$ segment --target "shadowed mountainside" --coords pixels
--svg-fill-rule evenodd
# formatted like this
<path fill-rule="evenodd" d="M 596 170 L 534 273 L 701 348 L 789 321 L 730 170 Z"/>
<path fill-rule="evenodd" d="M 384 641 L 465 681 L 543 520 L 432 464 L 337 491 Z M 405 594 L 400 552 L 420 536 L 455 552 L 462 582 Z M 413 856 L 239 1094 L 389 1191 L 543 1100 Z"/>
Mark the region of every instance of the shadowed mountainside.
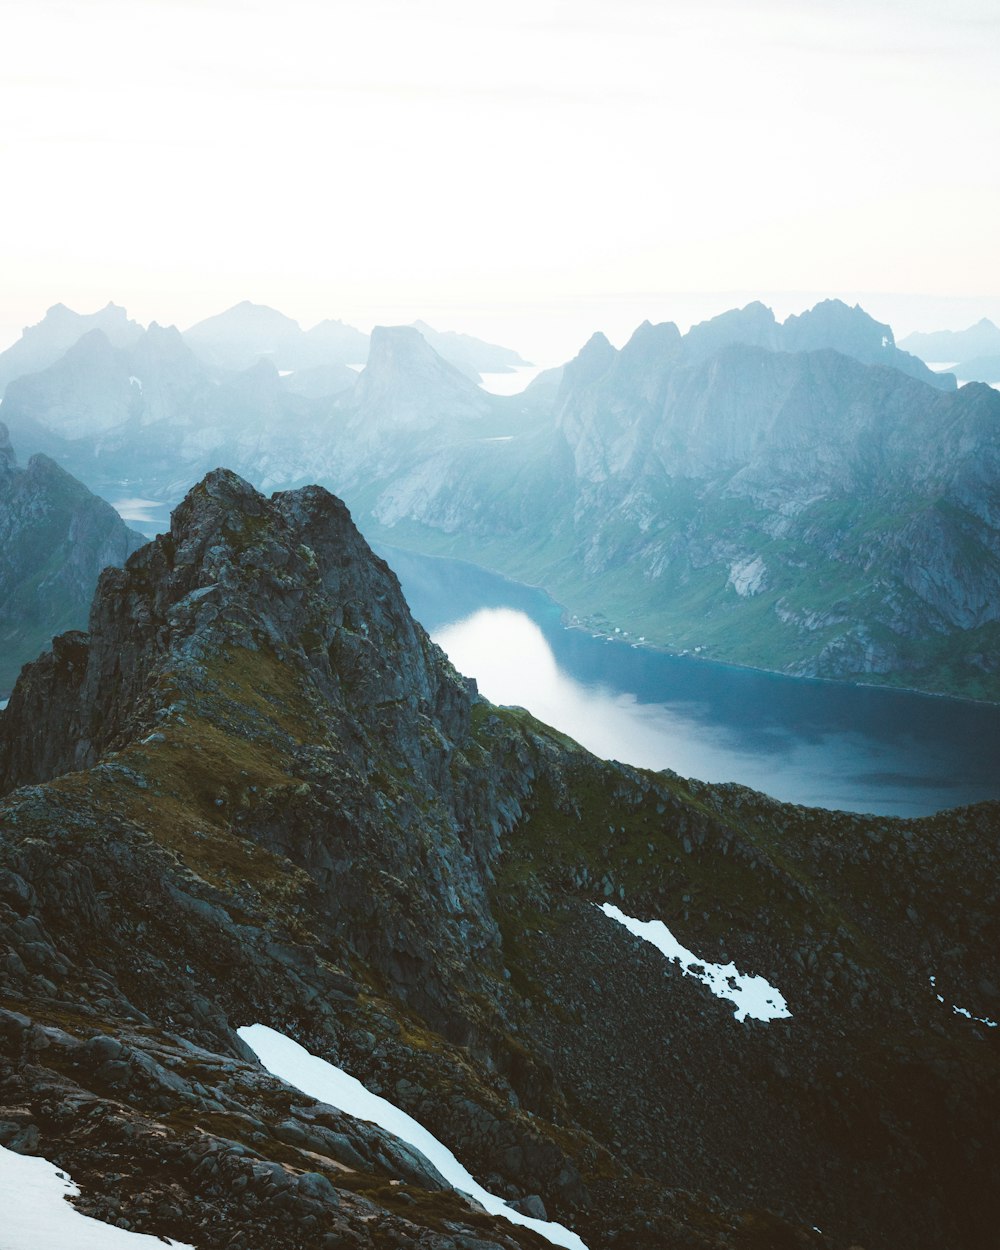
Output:
<path fill-rule="evenodd" d="M 714 787 L 600 761 L 521 711 L 489 706 L 411 620 L 392 572 L 368 550 L 341 502 L 315 486 L 267 498 L 222 470 L 199 483 L 173 515 L 171 530 L 101 577 L 87 632 L 65 635 L 21 676 L 0 726 L 0 936 L 4 942 L 0 1142 L 54 1159 L 83 1184 L 86 1210 L 202 1246 L 423 1245 L 442 1249 L 539 1244 L 439 1188 L 426 1166 L 378 1132 L 263 1076 L 233 1030 L 258 1020 L 291 1034 L 420 1118 L 492 1189 L 542 1208 L 598 1247 L 987 1246 L 996 1228 L 998 1065 L 994 1031 L 950 1009 L 997 1015 L 997 807 L 991 804 L 906 823 L 787 807 L 736 787 Z M 608 899 L 639 918 L 663 917 L 699 956 L 763 975 L 786 996 L 791 1019 L 737 1023 L 730 1006 L 597 910 Z"/>

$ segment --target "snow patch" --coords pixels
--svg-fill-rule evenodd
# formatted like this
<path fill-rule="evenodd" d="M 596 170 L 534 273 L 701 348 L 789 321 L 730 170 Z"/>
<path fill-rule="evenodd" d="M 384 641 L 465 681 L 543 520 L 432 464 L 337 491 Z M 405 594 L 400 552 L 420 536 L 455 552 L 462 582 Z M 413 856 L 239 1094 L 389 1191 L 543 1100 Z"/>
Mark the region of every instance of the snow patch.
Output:
<path fill-rule="evenodd" d="M 978 1017 L 973 1015 L 968 1009 L 951 1004 L 951 1010 L 955 1013 L 973 1021 L 984 1025 L 989 1028 L 995 1028 L 1000 1027 L 1000 1023 L 985 1017 Z M 932 988 L 935 988 L 935 996 L 940 1003 L 946 1004 L 945 998 L 940 994 L 936 992 L 936 977 L 932 975 L 929 979 Z"/>
<path fill-rule="evenodd" d="M 735 964 L 712 964 L 700 959 L 678 941 L 661 920 L 641 921 L 627 915 L 611 904 L 605 903 L 599 906 L 606 915 L 620 923 L 630 932 L 655 946 L 667 958 L 679 963 L 684 974 L 692 976 L 707 986 L 715 996 L 731 1001 L 736 1006 L 735 1019 L 741 1022 L 748 1017 L 761 1021 L 792 1017 L 781 993 L 761 976 L 749 976 L 739 972 Z"/>
<path fill-rule="evenodd" d="M 264 1025 L 239 1027 L 238 1034 L 251 1048 L 268 1071 L 302 1092 L 357 1118 L 373 1122 L 422 1153 L 449 1184 L 476 1201 L 489 1213 L 530 1229 L 553 1244 L 575 1250 L 587 1250 L 585 1244 L 577 1235 L 560 1224 L 523 1215 L 480 1186 L 449 1149 L 418 1122 L 387 1100 L 371 1092 L 355 1078 L 334 1065 L 312 1054 L 293 1040 Z"/>
<path fill-rule="evenodd" d="M 163 1250 L 164 1245 L 176 1247 L 180 1250 L 193 1250 L 188 1245 L 122 1229 L 84 1215 L 64 1199 L 79 1193 L 78 1187 L 54 1164 L 41 1157 L 21 1155 L 0 1146 L 0 1245 L 5 1250 L 158 1250 Z"/>
<path fill-rule="evenodd" d="M 522 393 L 527 387 L 547 366 L 532 366 L 516 366 L 509 371 L 501 372 L 488 371 L 481 374 L 479 385 L 481 389 L 491 394 L 511 396 Z"/>

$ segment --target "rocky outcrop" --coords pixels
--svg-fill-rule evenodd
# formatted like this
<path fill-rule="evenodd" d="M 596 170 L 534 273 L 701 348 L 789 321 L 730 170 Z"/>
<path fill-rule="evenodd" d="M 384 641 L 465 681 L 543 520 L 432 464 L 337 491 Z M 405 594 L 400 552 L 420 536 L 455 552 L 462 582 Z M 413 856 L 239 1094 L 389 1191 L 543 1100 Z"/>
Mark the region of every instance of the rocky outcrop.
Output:
<path fill-rule="evenodd" d="M 0 424 L 0 695 L 7 695 L 21 666 L 36 655 L 53 635 L 84 624 L 100 571 L 110 565 L 119 565 L 146 540 L 129 529 L 110 505 L 95 496 L 45 455 L 33 455 L 24 469 L 18 468 L 5 425 Z"/>
<path fill-rule="evenodd" d="M 996 1228 L 998 1071 L 987 1027 L 950 1009 L 996 1018 L 996 805 L 908 823 L 787 808 L 748 792 L 602 763 L 520 711 L 488 706 L 410 619 L 393 573 L 367 549 L 341 502 L 314 486 L 265 499 L 231 472 L 211 473 L 174 513 L 170 530 L 101 580 L 86 634 L 69 634 L 23 673 L 0 723 L 0 950 L 6 991 L 0 1021 L 0 1143 L 53 1159 L 81 1182 L 88 1211 L 200 1246 L 529 1246 L 532 1236 L 477 1213 L 399 1145 L 261 1074 L 234 1029 L 259 1020 L 293 1035 L 423 1121 L 493 1190 L 573 1227 L 591 1247 L 843 1247 L 853 1244 L 987 1247 Z M 792 1018 L 753 1026 L 593 906 L 611 898 L 637 916 L 665 919 L 699 956 L 763 974 L 786 995 Z"/>

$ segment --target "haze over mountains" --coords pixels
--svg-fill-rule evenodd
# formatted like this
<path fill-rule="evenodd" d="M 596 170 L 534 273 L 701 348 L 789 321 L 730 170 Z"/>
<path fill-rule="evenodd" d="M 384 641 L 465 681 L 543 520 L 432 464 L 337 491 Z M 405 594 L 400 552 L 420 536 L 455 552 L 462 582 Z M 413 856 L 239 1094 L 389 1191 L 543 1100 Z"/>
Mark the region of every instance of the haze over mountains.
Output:
<path fill-rule="evenodd" d="M 966 380 L 990 383 L 1000 382 L 1000 329 L 985 317 L 964 331 L 944 331 L 910 334 L 900 345 L 925 361 L 945 364 L 959 377 Z"/>
<path fill-rule="evenodd" d="M 104 496 L 175 500 L 196 478 L 223 462 L 267 490 L 318 482 L 342 493 L 369 534 L 431 553 L 459 555 L 548 588 L 568 609 L 600 629 L 615 626 L 664 646 L 803 675 L 887 681 L 987 698 L 1000 698 L 997 637 L 1000 596 L 996 434 L 1000 395 L 986 387 L 962 386 L 896 347 L 890 328 L 834 300 L 780 323 L 758 303 L 679 332 L 671 323 L 641 326 L 620 352 L 598 333 L 571 363 L 512 397 L 490 395 L 439 353 L 415 326 L 376 329 L 366 367 L 358 376 L 334 355 L 344 329 L 329 321 L 306 333 L 278 312 L 245 303 L 182 334 L 171 327 L 133 328 L 119 309 L 112 319 L 123 345 L 80 318 L 82 337 L 48 366 L 8 382 L 1 411 L 20 447 L 44 451 Z M 340 370 L 328 393 L 298 393 L 294 381 Z M 502 350 L 480 345 L 479 365 L 502 363 Z M 434 341 L 461 345 L 469 368 L 468 339 L 444 335 Z M 44 333 L 32 331 L 36 360 Z M 63 343 L 66 317 L 53 320 Z"/>

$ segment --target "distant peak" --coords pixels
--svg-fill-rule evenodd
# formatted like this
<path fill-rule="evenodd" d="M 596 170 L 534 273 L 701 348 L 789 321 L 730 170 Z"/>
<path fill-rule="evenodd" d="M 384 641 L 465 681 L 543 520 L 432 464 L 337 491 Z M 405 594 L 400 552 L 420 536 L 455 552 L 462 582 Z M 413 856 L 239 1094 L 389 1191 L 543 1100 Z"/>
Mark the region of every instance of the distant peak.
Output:
<path fill-rule="evenodd" d="M 371 335 L 367 371 L 394 362 L 404 360 L 410 362 L 421 360 L 425 362 L 434 362 L 447 369 L 452 369 L 426 340 L 421 332 L 414 326 L 374 326 Z"/>
<path fill-rule="evenodd" d="M 619 354 L 603 332 L 597 331 L 587 341 L 575 358 L 564 367 L 562 387 L 563 391 L 592 382 L 607 372 Z"/>
<path fill-rule="evenodd" d="M 465 384 L 466 379 L 437 353 L 415 326 L 397 326 L 373 326 L 367 364 L 362 376 L 369 379 L 393 372 L 401 366 L 408 370 L 418 369 L 425 373 L 430 370 L 459 379 Z"/>
<path fill-rule="evenodd" d="M 622 350 L 622 353 L 633 352 L 638 349 L 646 350 L 679 342 L 681 338 L 680 331 L 674 322 L 651 323 L 647 318 L 635 330 Z"/>
<path fill-rule="evenodd" d="M 602 353 L 614 352 L 615 350 L 605 334 L 601 331 L 595 331 L 584 345 L 579 354 L 581 357 L 585 354 Z"/>
<path fill-rule="evenodd" d="M 68 349 L 66 356 L 89 356 L 105 354 L 113 350 L 111 343 L 103 329 L 95 327 L 82 335 L 73 346 Z"/>

